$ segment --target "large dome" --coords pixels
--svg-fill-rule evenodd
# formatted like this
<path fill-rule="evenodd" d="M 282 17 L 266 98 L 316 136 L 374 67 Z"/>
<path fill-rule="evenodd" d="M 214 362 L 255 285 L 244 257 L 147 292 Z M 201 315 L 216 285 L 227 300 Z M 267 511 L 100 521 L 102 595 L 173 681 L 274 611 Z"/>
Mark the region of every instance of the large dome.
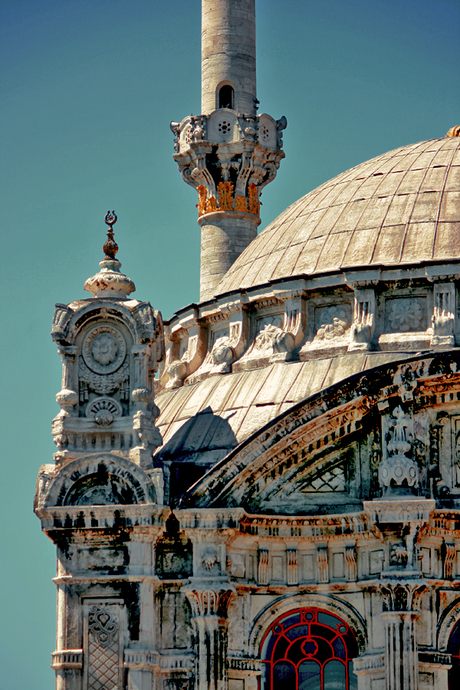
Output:
<path fill-rule="evenodd" d="M 346 269 L 373 266 L 396 266 L 437 261 L 459 260 L 460 256 L 460 138 L 436 139 L 399 148 L 354 167 L 320 186 L 293 204 L 268 226 L 247 248 L 236 261 L 220 283 L 217 294 L 250 288 L 288 277 L 329 273 Z"/>

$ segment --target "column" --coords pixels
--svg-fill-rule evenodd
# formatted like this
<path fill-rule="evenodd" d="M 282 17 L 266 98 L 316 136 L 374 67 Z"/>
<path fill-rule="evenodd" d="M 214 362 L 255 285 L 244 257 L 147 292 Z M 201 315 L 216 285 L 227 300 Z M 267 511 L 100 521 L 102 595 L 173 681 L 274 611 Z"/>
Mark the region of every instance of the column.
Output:
<path fill-rule="evenodd" d="M 226 690 L 228 685 L 227 678 L 227 632 L 228 628 L 227 611 L 228 601 L 232 592 L 231 588 L 201 589 L 191 587 L 184 590 L 191 604 L 193 613 L 192 621 L 195 634 L 195 672 L 196 690 Z"/>
<path fill-rule="evenodd" d="M 417 634 L 416 625 L 419 614 L 417 610 L 420 597 L 427 586 L 419 581 L 405 582 L 396 581 L 381 583 L 381 591 L 383 595 L 385 609 L 382 616 L 385 626 L 385 668 L 386 690 L 418 690 L 419 665 L 417 643 Z"/>

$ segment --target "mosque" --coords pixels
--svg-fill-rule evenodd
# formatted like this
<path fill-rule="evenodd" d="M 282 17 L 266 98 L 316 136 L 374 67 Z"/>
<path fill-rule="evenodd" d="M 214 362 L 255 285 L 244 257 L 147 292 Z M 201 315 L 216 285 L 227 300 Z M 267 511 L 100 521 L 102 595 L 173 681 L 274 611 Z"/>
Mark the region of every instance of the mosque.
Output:
<path fill-rule="evenodd" d="M 56 305 L 51 333 L 63 362 L 62 388 L 56 397 L 61 410 L 51 424 L 56 450 L 52 463 L 40 467 L 34 506 L 44 531 L 57 547 L 57 644 L 51 658 L 59 690 L 457 690 L 460 680 L 460 306 L 457 285 L 460 278 L 460 126 L 441 138 L 405 146 L 354 167 L 300 198 L 258 235 L 261 190 L 273 180 L 283 158 L 283 134 L 288 121 L 259 112 L 256 87 L 254 0 L 202 0 L 202 114 L 171 123 L 175 159 L 184 180 L 196 189 L 201 242 L 200 303 L 186 306 L 166 321 L 148 302 L 133 298 L 134 282 L 120 271 L 115 236 L 116 212 L 106 214 L 108 232 L 99 272 L 84 283 L 92 297 Z"/>

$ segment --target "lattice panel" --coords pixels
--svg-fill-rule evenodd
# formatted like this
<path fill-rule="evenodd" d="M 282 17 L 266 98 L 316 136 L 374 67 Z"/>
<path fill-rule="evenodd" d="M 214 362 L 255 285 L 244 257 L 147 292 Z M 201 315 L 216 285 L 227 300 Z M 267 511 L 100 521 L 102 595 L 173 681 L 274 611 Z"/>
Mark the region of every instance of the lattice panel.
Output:
<path fill-rule="evenodd" d="M 341 492 L 346 491 L 346 484 L 344 468 L 341 464 L 329 470 L 326 471 L 309 482 L 302 487 L 302 491 L 307 492 Z"/>
<path fill-rule="evenodd" d="M 87 690 L 122 690 L 121 662 L 122 658 L 122 630 L 123 608 L 120 604 L 108 603 L 94 603 L 87 606 L 87 625 L 86 686 Z"/>

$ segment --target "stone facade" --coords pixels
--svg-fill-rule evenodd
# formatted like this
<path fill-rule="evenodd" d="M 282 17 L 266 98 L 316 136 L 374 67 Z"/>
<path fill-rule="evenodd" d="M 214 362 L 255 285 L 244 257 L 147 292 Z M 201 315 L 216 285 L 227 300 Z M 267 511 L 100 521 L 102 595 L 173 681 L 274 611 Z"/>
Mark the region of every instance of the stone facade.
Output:
<path fill-rule="evenodd" d="M 255 91 L 254 0 L 203 0 L 203 114 L 174 124 L 176 160 L 185 180 L 197 188 L 202 241 L 201 303 L 181 310 L 166 322 L 150 304 L 130 297 L 136 286 L 120 269 L 114 237 L 115 212 L 107 213 L 108 236 L 99 272 L 84 284 L 93 297 L 55 306 L 52 330 L 63 368 L 59 415 L 53 420 L 54 462 L 40 468 L 34 503 L 43 530 L 57 546 L 57 643 L 52 658 L 57 690 L 293 690 L 455 690 L 460 670 L 460 362 L 458 204 L 460 189 L 460 130 L 453 128 L 447 138 L 404 147 L 354 168 L 297 201 L 254 240 L 259 219 L 259 192 L 273 178 L 282 155 L 281 135 L 286 123 L 257 113 Z"/>

